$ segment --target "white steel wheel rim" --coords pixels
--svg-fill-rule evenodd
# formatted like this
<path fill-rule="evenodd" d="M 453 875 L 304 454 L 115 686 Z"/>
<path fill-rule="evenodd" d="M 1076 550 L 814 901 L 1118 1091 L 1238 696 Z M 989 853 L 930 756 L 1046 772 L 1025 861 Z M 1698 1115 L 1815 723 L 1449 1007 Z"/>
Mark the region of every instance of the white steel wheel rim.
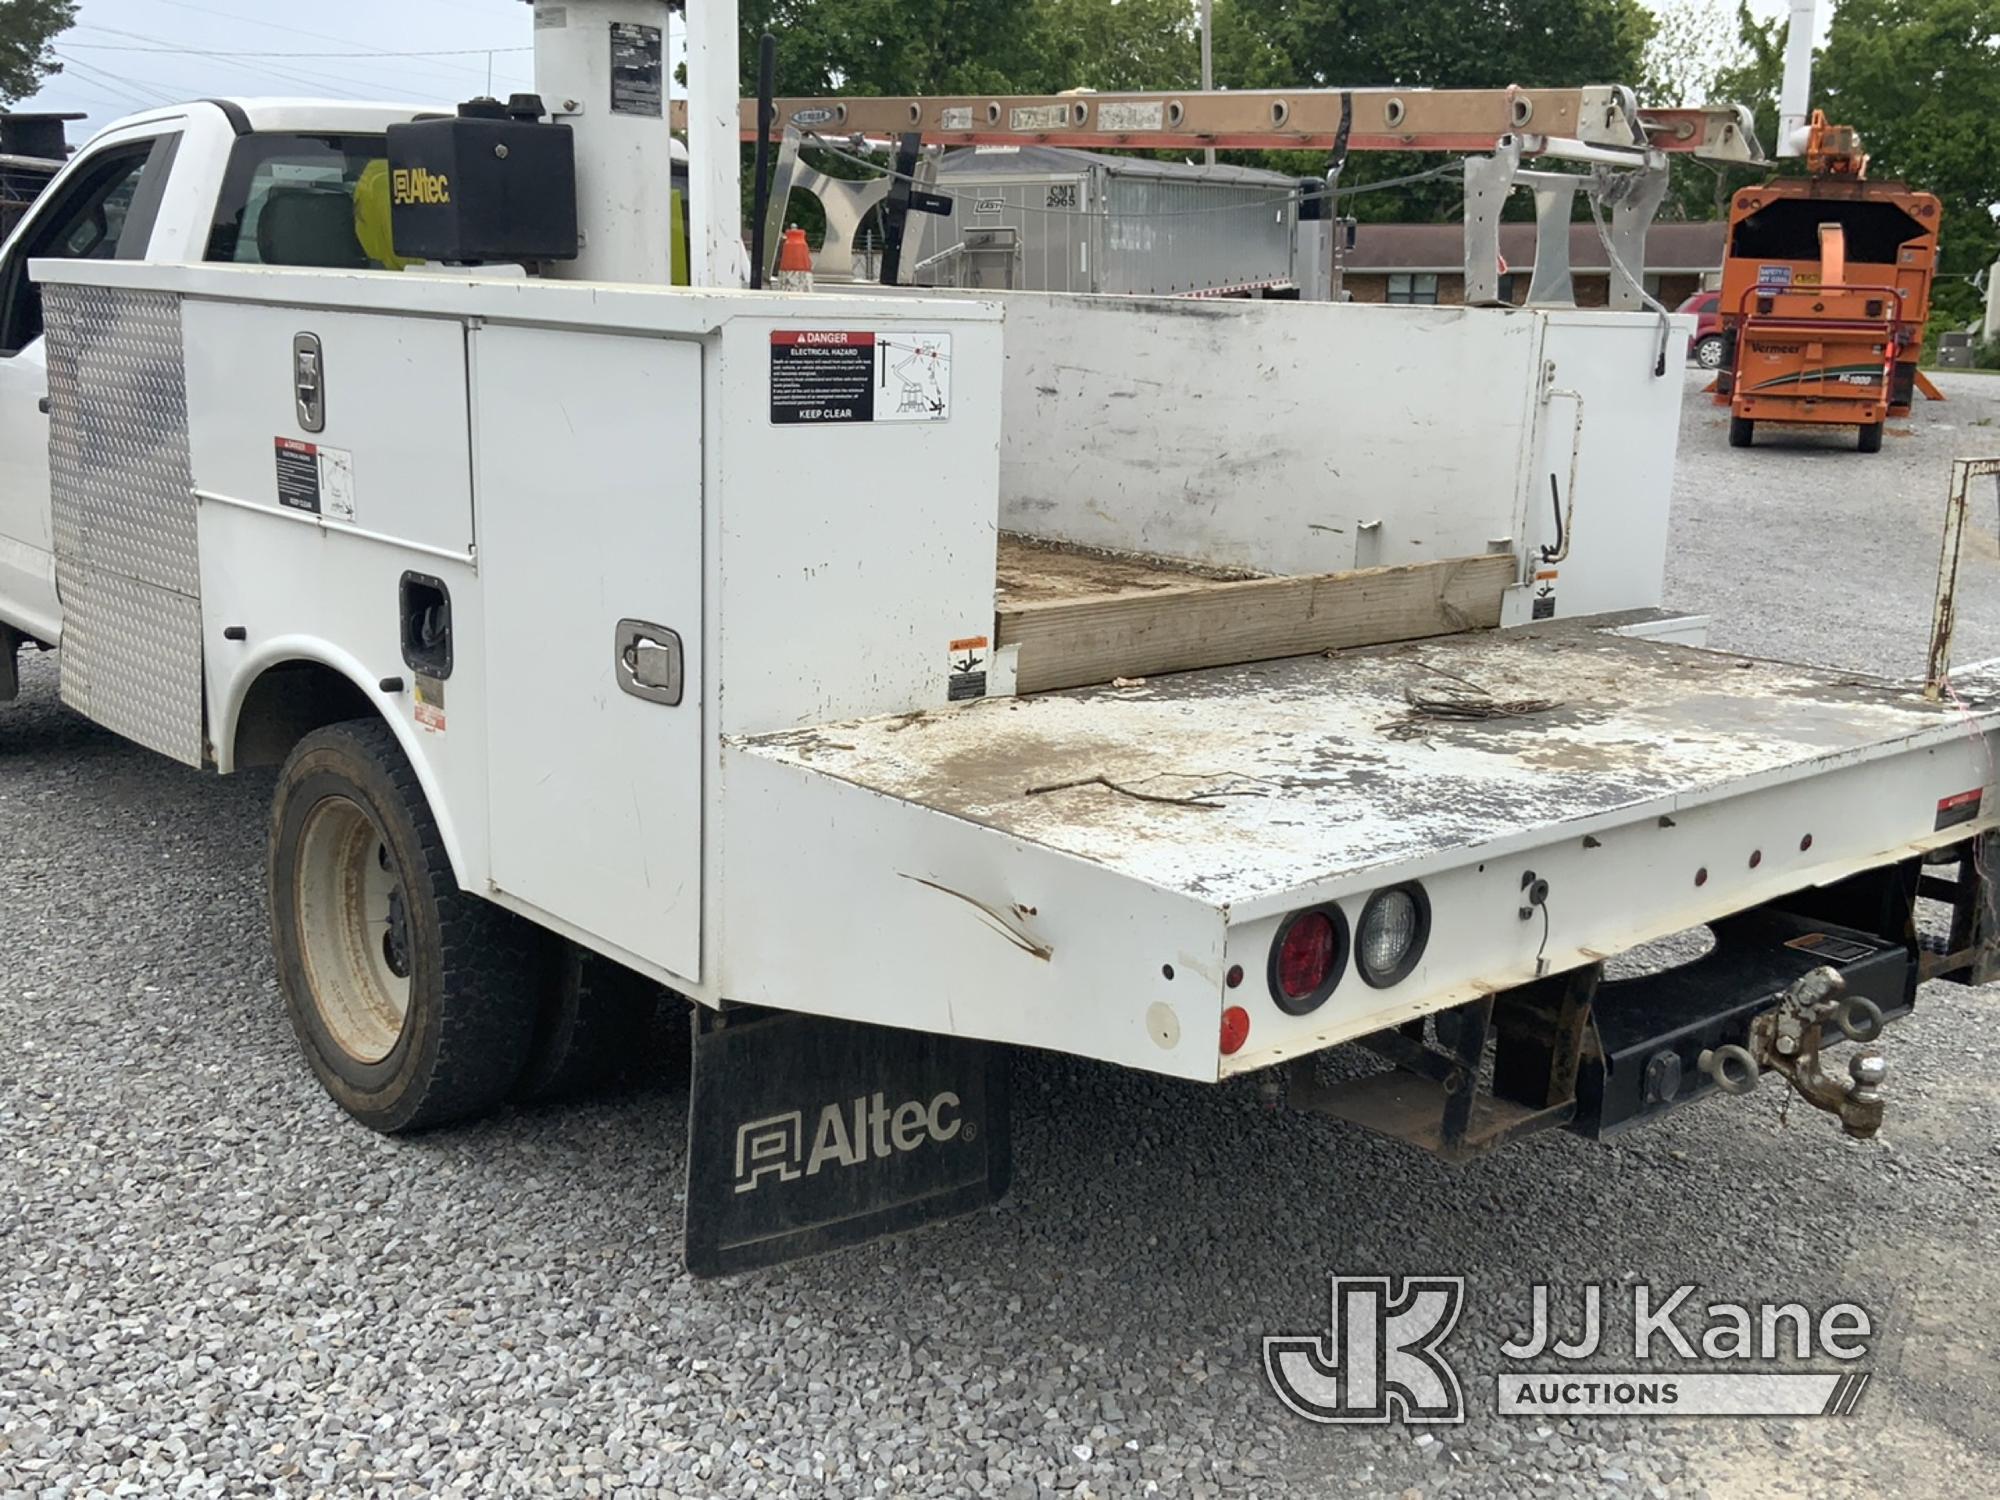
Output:
<path fill-rule="evenodd" d="M 313 806 L 302 825 L 294 880 L 301 950 L 313 1003 L 333 1042 L 360 1064 L 380 1063 L 394 1050 L 406 1023 L 410 998 L 410 943 L 400 869 L 373 819 L 357 802 L 335 795 Z"/>

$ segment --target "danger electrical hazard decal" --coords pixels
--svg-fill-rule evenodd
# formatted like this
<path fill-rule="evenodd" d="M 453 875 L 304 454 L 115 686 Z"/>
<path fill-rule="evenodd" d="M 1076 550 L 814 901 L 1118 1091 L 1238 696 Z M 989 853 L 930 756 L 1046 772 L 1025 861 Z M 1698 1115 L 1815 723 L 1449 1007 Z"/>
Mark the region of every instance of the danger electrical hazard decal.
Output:
<path fill-rule="evenodd" d="M 356 518 L 352 452 L 284 437 L 275 438 L 277 497 L 281 507 L 351 524 Z"/>
<path fill-rule="evenodd" d="M 1944 797 L 1937 802 L 1934 829 L 1939 830 L 1976 820 L 1980 815 L 1983 794 L 1981 790 L 1975 789 Z"/>
<path fill-rule="evenodd" d="M 951 335 L 944 333 L 810 329 L 771 332 L 770 421 L 777 425 L 805 425 L 948 421 L 951 407 Z"/>

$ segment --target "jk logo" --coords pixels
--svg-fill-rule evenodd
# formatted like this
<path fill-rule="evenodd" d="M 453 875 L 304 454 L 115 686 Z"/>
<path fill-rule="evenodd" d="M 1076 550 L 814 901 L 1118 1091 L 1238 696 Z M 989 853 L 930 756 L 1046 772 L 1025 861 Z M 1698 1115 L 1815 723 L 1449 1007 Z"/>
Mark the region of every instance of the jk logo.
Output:
<path fill-rule="evenodd" d="M 1264 1372 L 1278 1398 L 1295 1414 L 1317 1423 L 1458 1423 L 1464 1421 L 1464 1399 L 1456 1373 L 1438 1351 L 1459 1318 L 1464 1296 L 1463 1277 L 1407 1277 L 1393 1295 L 1390 1277 L 1332 1277 L 1330 1327 L 1326 1335 L 1268 1335 L 1264 1341 Z"/>

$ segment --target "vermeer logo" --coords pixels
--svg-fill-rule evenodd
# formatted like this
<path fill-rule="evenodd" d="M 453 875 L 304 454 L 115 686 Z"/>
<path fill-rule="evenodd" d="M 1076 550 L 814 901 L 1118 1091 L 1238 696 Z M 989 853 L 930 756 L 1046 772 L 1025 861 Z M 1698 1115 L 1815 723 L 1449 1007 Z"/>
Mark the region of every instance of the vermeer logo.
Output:
<path fill-rule="evenodd" d="M 809 1139 L 805 1112 L 789 1111 L 746 1123 L 738 1128 L 735 1158 L 735 1192 L 748 1193 L 770 1180 L 784 1182 L 815 1176 L 830 1166 L 850 1167 L 914 1151 L 928 1142 L 945 1143 L 962 1136 L 971 1140 L 975 1125 L 962 1117 L 960 1095 L 945 1090 L 927 1102 L 912 1100 L 890 1107 L 881 1093 L 823 1107 L 814 1119 Z"/>
<path fill-rule="evenodd" d="M 451 203 L 450 182 L 448 176 L 420 168 L 396 169 L 391 174 L 392 202 L 398 206 L 429 206 Z"/>

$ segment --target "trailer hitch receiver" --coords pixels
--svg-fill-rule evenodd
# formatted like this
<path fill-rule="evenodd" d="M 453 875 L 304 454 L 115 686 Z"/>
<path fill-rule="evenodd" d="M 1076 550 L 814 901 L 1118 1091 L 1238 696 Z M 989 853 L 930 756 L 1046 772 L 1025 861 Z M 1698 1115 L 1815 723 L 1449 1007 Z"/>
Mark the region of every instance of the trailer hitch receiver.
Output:
<path fill-rule="evenodd" d="M 1764 1067 L 1778 1074 L 1809 1104 L 1838 1116 L 1845 1133 L 1861 1140 L 1874 1136 L 1882 1123 L 1884 1104 L 1881 1088 L 1888 1066 L 1880 1053 L 1866 1046 L 1850 1059 L 1846 1081 L 1823 1069 L 1820 1052 L 1825 1026 L 1834 1025 L 1849 1039 L 1862 1044 L 1874 1042 L 1884 1027 L 1883 1010 L 1867 997 L 1848 993 L 1843 977 L 1831 967 L 1820 967 L 1801 977 L 1786 993 L 1777 1007 L 1752 1021 L 1747 1046 L 1728 1045 L 1703 1051 L 1698 1066 L 1725 1092 L 1741 1094 L 1753 1090 Z"/>

